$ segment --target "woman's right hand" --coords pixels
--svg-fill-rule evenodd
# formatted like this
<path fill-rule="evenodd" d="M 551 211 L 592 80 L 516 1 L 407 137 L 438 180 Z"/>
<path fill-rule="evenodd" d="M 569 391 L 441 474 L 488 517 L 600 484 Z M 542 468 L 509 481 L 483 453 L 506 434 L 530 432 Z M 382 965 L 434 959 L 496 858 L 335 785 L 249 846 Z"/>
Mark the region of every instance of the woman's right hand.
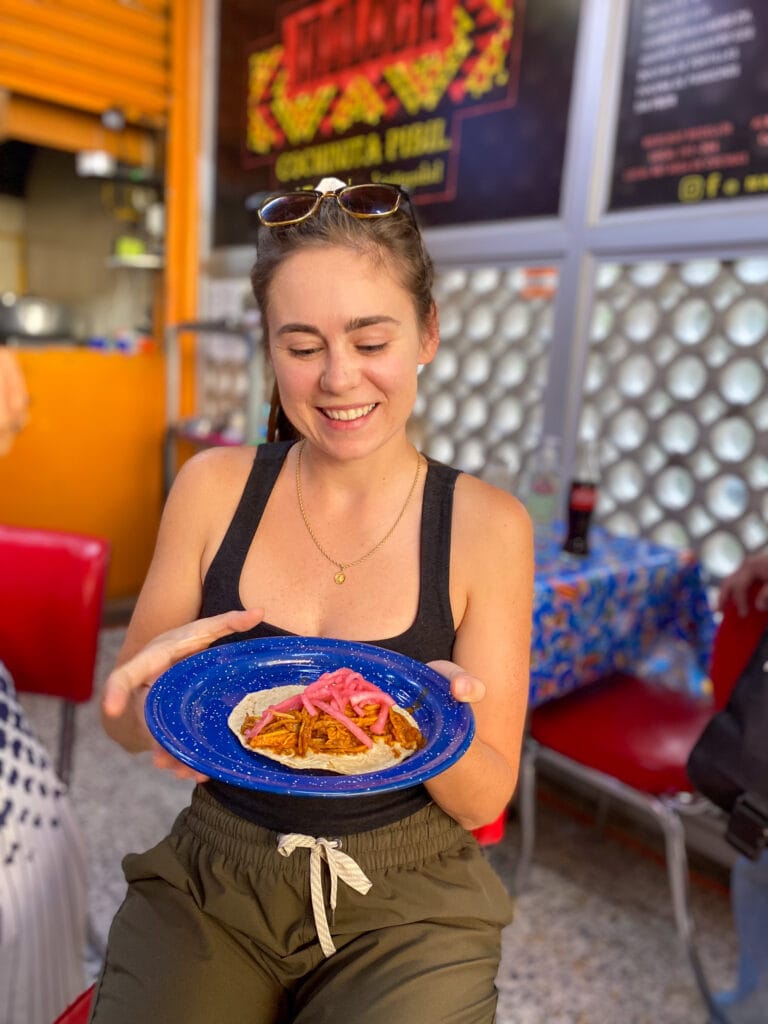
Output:
<path fill-rule="evenodd" d="M 107 733 L 129 752 L 152 750 L 157 753 L 160 749 L 149 731 L 144 718 L 144 706 L 149 689 L 161 674 L 182 659 L 206 649 L 215 640 L 231 634 L 250 630 L 263 619 L 263 609 L 256 608 L 240 611 L 232 611 L 194 621 L 159 635 L 146 646 L 114 669 L 106 680 L 101 703 L 103 724 Z"/>

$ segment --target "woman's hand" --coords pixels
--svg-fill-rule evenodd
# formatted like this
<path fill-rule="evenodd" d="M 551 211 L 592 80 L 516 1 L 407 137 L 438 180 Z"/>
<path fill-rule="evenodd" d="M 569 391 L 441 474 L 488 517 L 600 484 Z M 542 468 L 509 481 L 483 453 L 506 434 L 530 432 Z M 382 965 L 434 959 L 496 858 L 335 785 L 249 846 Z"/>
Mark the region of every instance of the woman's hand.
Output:
<path fill-rule="evenodd" d="M 750 607 L 750 598 L 754 592 L 754 606 L 759 611 L 768 611 L 768 550 L 765 551 L 748 556 L 737 569 L 722 582 L 719 594 L 718 607 L 723 610 L 728 601 L 732 599 L 741 617 L 747 615 Z"/>
<path fill-rule="evenodd" d="M 207 648 L 215 639 L 254 628 L 263 618 L 263 608 L 240 611 L 233 611 L 197 620 L 161 634 L 134 655 L 114 669 L 106 681 L 102 698 L 102 720 L 107 733 L 130 752 L 154 750 L 156 766 L 171 769 L 185 777 L 197 778 L 198 774 L 183 766 L 160 748 L 155 742 L 144 720 L 144 705 L 150 688 L 159 675 L 181 660 Z"/>
<path fill-rule="evenodd" d="M 469 703 L 480 702 L 486 695 L 486 687 L 482 681 L 456 664 L 446 660 L 437 660 L 428 663 L 428 666 L 449 680 L 452 697 L 459 701 Z"/>

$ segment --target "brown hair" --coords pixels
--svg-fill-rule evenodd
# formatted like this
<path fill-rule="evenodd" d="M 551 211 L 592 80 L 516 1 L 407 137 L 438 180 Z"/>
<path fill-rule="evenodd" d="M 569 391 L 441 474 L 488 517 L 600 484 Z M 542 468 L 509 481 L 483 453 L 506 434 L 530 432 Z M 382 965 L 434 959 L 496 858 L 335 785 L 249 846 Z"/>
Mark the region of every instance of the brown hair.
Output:
<path fill-rule="evenodd" d="M 274 228 L 260 227 L 257 238 L 257 257 L 250 275 L 253 293 L 261 314 L 265 345 L 269 343 L 266 326 L 270 286 L 275 274 L 286 258 L 303 249 L 333 246 L 348 248 L 389 267 L 398 277 L 404 288 L 411 294 L 420 328 L 424 330 L 434 313 L 432 289 L 434 274 L 432 261 L 425 247 L 421 233 L 411 213 L 402 207 L 394 214 L 375 219 L 358 219 L 345 212 L 335 201 L 324 200 L 313 215 L 300 223 Z M 298 433 L 283 412 L 276 383 L 273 390 L 266 440 L 297 439 Z"/>

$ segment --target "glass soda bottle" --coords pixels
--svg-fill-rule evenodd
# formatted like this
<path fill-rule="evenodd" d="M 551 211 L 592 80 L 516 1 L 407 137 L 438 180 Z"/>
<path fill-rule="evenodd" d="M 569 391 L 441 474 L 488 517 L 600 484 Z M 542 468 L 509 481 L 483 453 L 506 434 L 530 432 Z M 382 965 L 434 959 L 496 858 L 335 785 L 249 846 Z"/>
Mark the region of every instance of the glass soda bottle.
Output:
<path fill-rule="evenodd" d="M 537 545 L 541 545 L 551 536 L 553 525 L 558 516 L 561 498 L 559 439 L 553 436 L 544 436 L 540 446 L 535 452 L 521 480 L 519 497 L 526 507 L 533 523 L 535 537 Z"/>
<path fill-rule="evenodd" d="M 589 549 L 588 536 L 591 517 L 596 504 L 599 478 L 599 459 L 596 441 L 588 441 L 580 445 L 573 476 L 569 489 L 567 505 L 567 533 L 563 548 L 566 552 L 576 555 L 586 555 Z"/>

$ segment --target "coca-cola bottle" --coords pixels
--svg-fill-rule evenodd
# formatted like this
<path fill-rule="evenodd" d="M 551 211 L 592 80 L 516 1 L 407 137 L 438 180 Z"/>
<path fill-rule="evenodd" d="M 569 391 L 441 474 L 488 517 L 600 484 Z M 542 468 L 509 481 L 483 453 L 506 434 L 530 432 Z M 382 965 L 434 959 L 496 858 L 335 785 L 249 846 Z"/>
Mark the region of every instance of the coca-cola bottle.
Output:
<path fill-rule="evenodd" d="M 568 525 L 567 534 L 563 547 L 566 552 L 576 555 L 586 555 L 589 549 L 588 536 L 590 521 L 596 502 L 599 477 L 599 461 L 596 441 L 588 441 L 580 445 L 573 476 L 568 495 L 567 513 Z"/>

